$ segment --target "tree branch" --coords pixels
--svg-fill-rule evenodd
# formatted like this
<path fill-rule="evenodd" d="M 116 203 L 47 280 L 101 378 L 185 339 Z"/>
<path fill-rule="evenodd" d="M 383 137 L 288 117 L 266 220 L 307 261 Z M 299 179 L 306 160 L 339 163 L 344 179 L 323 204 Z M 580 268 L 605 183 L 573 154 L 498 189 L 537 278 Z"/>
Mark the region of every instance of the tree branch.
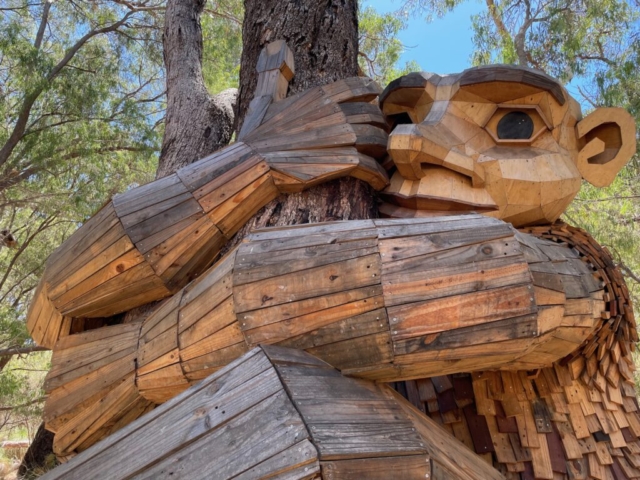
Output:
<path fill-rule="evenodd" d="M 4 349 L 0 349 L 0 357 L 14 356 L 17 355 L 28 354 L 41 351 L 48 351 L 49 349 L 42 346 L 38 346 L 34 345 L 29 347 L 18 347 L 16 346 Z"/>
<path fill-rule="evenodd" d="M 26 403 L 9 407 L 0 407 L 0 412 L 7 411 L 11 411 L 20 408 L 32 405 L 38 403 L 40 403 L 46 400 L 46 397 L 41 397 Z"/>
<path fill-rule="evenodd" d="M 35 49 L 38 50 L 40 49 L 43 38 L 46 28 L 48 20 L 49 12 L 52 4 L 53 3 L 49 1 L 45 1 L 42 17 L 38 31 L 36 37 L 34 44 Z"/>
<path fill-rule="evenodd" d="M 49 83 L 54 80 L 73 58 L 84 44 L 94 37 L 98 35 L 114 32 L 126 23 L 126 21 L 138 10 L 130 10 L 118 21 L 106 27 L 95 29 L 90 31 L 81 38 L 69 49 L 64 57 L 56 64 L 45 78 L 46 81 L 40 82 L 36 88 L 25 96 L 16 123 L 10 136 L 0 151 L 0 166 L 5 164 L 24 135 L 27 124 L 33 105 L 45 88 L 45 84 Z"/>

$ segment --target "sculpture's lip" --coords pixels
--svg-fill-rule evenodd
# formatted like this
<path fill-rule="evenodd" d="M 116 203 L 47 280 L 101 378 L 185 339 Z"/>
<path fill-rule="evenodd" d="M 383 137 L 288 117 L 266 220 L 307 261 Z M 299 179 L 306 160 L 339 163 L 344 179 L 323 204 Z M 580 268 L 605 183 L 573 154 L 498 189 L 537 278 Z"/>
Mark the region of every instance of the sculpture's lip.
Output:
<path fill-rule="evenodd" d="M 488 212 L 500 210 L 495 204 L 487 204 L 467 202 L 444 197 L 420 194 L 412 195 L 405 195 L 398 193 L 388 193 L 382 192 L 381 195 L 387 202 L 405 208 L 416 210 L 447 211 L 470 212 Z M 419 208 L 420 201 L 429 202 L 429 208 Z"/>
<path fill-rule="evenodd" d="M 464 175 L 441 166 L 433 165 L 425 165 L 422 169 L 425 175 L 419 180 L 406 180 L 398 171 L 393 175 L 390 185 L 381 194 L 382 198 L 387 202 L 407 209 L 428 211 L 483 212 L 491 212 L 498 211 L 499 207 L 486 189 L 473 187 L 471 179 Z"/>

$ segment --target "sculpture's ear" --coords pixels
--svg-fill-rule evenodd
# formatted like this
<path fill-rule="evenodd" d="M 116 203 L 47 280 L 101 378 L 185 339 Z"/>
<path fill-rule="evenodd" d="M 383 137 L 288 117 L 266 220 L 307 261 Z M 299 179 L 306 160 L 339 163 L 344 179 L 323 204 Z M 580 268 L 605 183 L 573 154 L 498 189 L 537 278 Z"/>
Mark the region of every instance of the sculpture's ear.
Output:
<path fill-rule="evenodd" d="M 597 187 L 605 187 L 611 184 L 617 174 L 631 158 L 636 150 L 636 136 L 634 119 L 627 111 L 621 108 L 598 108 L 577 124 L 577 136 L 586 140 L 585 144 L 578 154 L 577 165 L 580 173 L 585 180 Z"/>

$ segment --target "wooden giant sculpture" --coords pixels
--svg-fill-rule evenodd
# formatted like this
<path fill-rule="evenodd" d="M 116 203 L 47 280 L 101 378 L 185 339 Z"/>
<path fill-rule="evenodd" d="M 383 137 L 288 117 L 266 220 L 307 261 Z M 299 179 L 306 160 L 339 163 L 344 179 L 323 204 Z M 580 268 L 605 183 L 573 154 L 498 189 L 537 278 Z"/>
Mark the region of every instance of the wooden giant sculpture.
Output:
<path fill-rule="evenodd" d="M 349 79 L 284 99 L 294 69 L 285 44 L 270 44 L 260 57 L 258 89 L 237 143 L 160 181 L 118 195 L 51 256 L 27 321 L 35 340 L 54 349 L 45 414 L 46 427 L 55 432 L 54 450 L 62 459 L 84 450 L 167 400 L 181 395 L 51 473 L 51 478 L 85 478 L 82 472 L 113 462 L 112 478 L 182 476 L 193 478 L 195 469 L 220 478 L 279 476 L 289 478 L 384 478 L 404 467 L 405 478 L 601 478 L 640 478 L 640 419 L 633 384 L 631 355 L 637 336 L 627 290 L 609 254 L 584 232 L 555 221 L 578 192 L 582 178 L 596 185 L 608 185 L 635 151 L 634 120 L 621 109 L 599 109 L 582 120 L 579 106 L 555 80 L 532 70 L 506 66 L 481 67 L 448 77 L 412 73 L 393 82 L 381 93 L 369 79 Z M 262 206 L 281 192 L 293 192 L 342 175 L 354 175 L 382 191 L 381 213 L 393 218 L 264 229 L 253 233 L 221 259 L 215 259 L 225 242 Z M 189 417 L 189 427 L 152 455 L 109 458 L 171 428 L 172 422 Z M 132 323 L 110 325 L 102 317 L 167 297 L 148 317 Z M 271 391 L 236 366 L 268 357 L 260 372 L 277 371 L 280 383 Z M 276 436 L 292 428 L 298 433 L 270 452 L 258 452 L 268 429 Z M 392 382 L 426 417 L 376 382 Z M 280 424 L 246 426 L 276 412 L 288 412 Z M 225 406 L 244 428 L 213 412 Z M 382 456 L 392 460 L 393 469 L 374 468 Z M 467 453 L 465 444 L 498 469 L 488 469 L 481 459 Z M 215 395 L 236 389 L 241 392 L 223 401 Z M 233 409 L 238 395 L 254 400 Z M 214 449 L 216 462 L 198 449 Z M 185 389 L 214 374 L 193 390 Z"/>

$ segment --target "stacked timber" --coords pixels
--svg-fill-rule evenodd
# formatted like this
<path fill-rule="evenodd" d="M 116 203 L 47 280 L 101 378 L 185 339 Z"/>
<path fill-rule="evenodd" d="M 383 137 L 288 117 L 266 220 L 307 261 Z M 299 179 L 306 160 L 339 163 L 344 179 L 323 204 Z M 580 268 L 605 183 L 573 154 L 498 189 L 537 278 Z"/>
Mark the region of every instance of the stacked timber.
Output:
<path fill-rule="evenodd" d="M 296 350 L 276 347 L 263 347 L 254 349 L 172 400 L 44 476 L 44 480 L 93 478 L 98 470 L 102 479 L 145 478 L 181 478 L 252 479 L 261 478 L 306 479 L 433 479 L 496 480 L 505 478 L 430 419 L 422 415 L 388 387 L 343 376 L 331 366 L 308 354 Z"/>
<path fill-rule="evenodd" d="M 385 156 L 388 124 L 374 103 L 380 90 L 376 83 L 366 78 L 346 79 L 284 99 L 292 71 L 290 52 L 282 42 L 276 42 L 264 51 L 258 66 L 260 77 L 255 99 L 240 135 L 241 141 L 181 169 L 172 175 L 118 195 L 80 228 L 50 257 L 28 315 L 28 330 L 38 344 L 52 348 L 58 338 L 81 328 L 72 325 L 84 319 L 108 317 L 175 294 L 213 263 L 224 245 L 259 209 L 282 193 L 302 190 L 331 179 L 349 175 L 366 181 L 379 190 L 388 184 L 387 174 L 375 159 Z"/>
<path fill-rule="evenodd" d="M 534 236 L 520 237 L 526 243 L 525 254 L 530 256 L 537 301 L 541 308 L 565 308 L 563 323 L 579 330 L 586 328 L 591 332 L 571 354 L 559 361 L 552 362 L 542 348 L 540 357 L 532 355 L 519 359 L 515 366 L 523 369 L 518 371 L 487 371 L 419 379 L 396 384 L 396 388 L 419 409 L 439 423 L 457 438 L 496 466 L 509 479 L 579 479 L 620 480 L 640 477 L 640 414 L 633 378 L 634 363 L 631 356 L 637 338 L 635 323 L 626 285 L 609 252 L 584 231 L 559 222 L 553 225 L 525 229 Z M 572 248 L 576 260 L 587 266 L 603 289 L 588 300 L 603 308 L 598 321 L 586 312 L 586 301 L 566 294 L 577 290 L 571 286 L 562 293 L 557 278 L 566 286 L 576 284 L 571 272 L 553 261 L 554 272 L 547 272 L 548 265 L 539 269 L 533 258 L 556 258 L 557 248 Z M 562 333 L 562 338 L 576 343 L 576 337 Z"/>
<path fill-rule="evenodd" d="M 585 384 L 580 375 L 569 367 L 556 363 L 551 367 L 528 372 L 490 371 L 436 377 L 405 382 L 399 386 L 403 394 L 420 410 L 428 415 L 458 439 L 497 468 L 509 479 L 579 479 L 620 480 L 640 477 L 640 417 L 633 385 L 622 386 L 613 402 L 609 393 Z"/>
<path fill-rule="evenodd" d="M 63 458 L 85 449 L 137 418 L 156 405 L 139 395 L 136 385 L 136 355 L 141 323 L 132 323 L 105 327 L 65 337 L 59 340 L 56 346 L 55 359 L 47 376 L 44 387 L 48 395 L 44 410 L 44 419 L 47 430 L 54 432 L 54 453 Z"/>

